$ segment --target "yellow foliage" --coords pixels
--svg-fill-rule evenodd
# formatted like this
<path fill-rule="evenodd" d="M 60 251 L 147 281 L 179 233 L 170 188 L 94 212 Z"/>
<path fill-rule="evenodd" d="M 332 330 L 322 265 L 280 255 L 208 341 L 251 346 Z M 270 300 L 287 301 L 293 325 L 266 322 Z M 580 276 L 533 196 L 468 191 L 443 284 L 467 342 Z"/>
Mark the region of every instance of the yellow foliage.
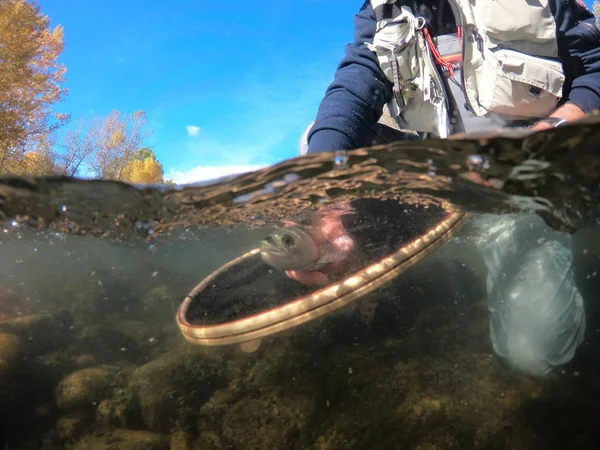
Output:
<path fill-rule="evenodd" d="M 126 165 L 123 171 L 121 181 L 142 184 L 158 184 L 163 182 L 163 170 L 161 165 L 153 156 L 140 160 L 133 160 Z"/>
<path fill-rule="evenodd" d="M 63 28 L 59 26 L 49 29 L 50 19 L 43 15 L 36 3 L 23 0 L 0 0 L 0 106 L 0 173 L 7 171 L 9 165 L 18 160 L 29 139 L 36 138 L 52 129 L 67 118 L 66 116 L 57 117 L 58 122 L 50 123 L 52 106 L 65 95 L 67 89 L 61 89 L 60 85 L 64 80 L 66 68 L 56 62 L 63 49 Z"/>
<path fill-rule="evenodd" d="M 53 162 L 51 158 L 46 155 L 36 152 L 28 152 L 19 160 L 12 160 L 9 166 L 10 173 L 14 175 L 31 176 L 41 176 L 53 174 Z"/>
<path fill-rule="evenodd" d="M 110 146 L 113 148 L 117 148 L 122 146 L 125 142 L 126 136 L 125 137 L 125 132 L 122 130 L 117 130 L 112 133 L 112 134 L 110 138 Z"/>

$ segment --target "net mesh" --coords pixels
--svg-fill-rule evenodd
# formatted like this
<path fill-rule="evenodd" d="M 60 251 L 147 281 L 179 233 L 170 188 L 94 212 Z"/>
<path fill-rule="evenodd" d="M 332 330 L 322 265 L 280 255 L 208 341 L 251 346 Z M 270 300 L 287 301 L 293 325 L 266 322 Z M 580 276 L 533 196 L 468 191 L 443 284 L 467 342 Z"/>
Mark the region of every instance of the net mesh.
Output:
<path fill-rule="evenodd" d="M 322 288 L 304 285 L 288 277 L 283 271 L 272 268 L 263 262 L 259 254 L 237 264 L 218 276 L 201 292 L 193 299 L 187 310 L 186 319 L 191 325 L 215 325 L 241 319 L 264 312 L 311 294 Z M 389 200 L 361 199 L 350 203 L 355 212 L 342 218 L 344 226 L 355 242 L 355 252 L 348 267 L 343 273 L 332 279 L 334 282 L 347 277 L 387 256 L 426 233 L 449 215 L 442 206 L 430 205 L 426 207 Z"/>

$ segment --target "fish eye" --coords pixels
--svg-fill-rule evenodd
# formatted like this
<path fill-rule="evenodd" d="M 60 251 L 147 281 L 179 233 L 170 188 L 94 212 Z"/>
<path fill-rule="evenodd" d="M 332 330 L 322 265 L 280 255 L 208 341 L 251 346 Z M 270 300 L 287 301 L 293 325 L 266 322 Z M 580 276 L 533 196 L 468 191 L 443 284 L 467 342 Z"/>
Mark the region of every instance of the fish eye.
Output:
<path fill-rule="evenodd" d="M 288 234 L 284 234 L 282 237 L 282 243 L 287 247 L 292 247 L 294 244 L 294 239 Z"/>

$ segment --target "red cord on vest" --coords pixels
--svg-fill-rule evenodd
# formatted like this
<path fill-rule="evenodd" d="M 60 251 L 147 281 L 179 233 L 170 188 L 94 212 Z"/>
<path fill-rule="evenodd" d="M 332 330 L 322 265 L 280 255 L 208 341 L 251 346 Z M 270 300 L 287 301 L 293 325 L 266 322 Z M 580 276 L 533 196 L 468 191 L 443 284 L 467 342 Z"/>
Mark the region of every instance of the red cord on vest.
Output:
<path fill-rule="evenodd" d="M 463 30 L 462 26 L 458 26 L 457 29 L 457 36 L 460 47 L 462 48 L 462 42 Z"/>
<path fill-rule="evenodd" d="M 428 31 L 426 27 L 422 29 L 427 43 L 431 51 L 434 59 L 437 64 L 444 66 L 448 70 L 450 77 L 453 77 L 454 75 L 452 64 L 447 61 L 443 58 L 441 56 L 437 50 Z"/>

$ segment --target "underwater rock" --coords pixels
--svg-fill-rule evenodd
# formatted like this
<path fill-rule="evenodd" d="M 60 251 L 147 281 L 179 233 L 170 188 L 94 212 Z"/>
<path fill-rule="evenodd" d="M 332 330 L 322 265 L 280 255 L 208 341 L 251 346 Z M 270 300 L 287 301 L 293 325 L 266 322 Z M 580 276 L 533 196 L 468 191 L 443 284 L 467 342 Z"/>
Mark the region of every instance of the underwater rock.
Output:
<path fill-rule="evenodd" d="M 75 356 L 71 359 L 77 368 L 81 369 L 95 366 L 97 363 L 95 356 L 92 354 L 84 354 L 76 356 Z"/>
<path fill-rule="evenodd" d="M 0 334 L 0 387 L 10 375 L 21 360 L 20 340 L 17 336 L 10 334 Z"/>
<path fill-rule="evenodd" d="M 94 355 L 97 361 L 103 363 L 112 363 L 125 357 L 137 360 L 143 359 L 144 355 L 141 354 L 139 347 L 136 341 L 122 332 L 118 327 L 108 323 L 101 323 L 101 324 L 86 326 L 78 333 L 73 351 L 77 353 Z"/>
<path fill-rule="evenodd" d="M 220 437 L 216 433 L 207 431 L 208 432 L 201 432 L 195 444 L 194 449 L 211 450 L 220 450 L 226 448 L 222 445 Z"/>
<path fill-rule="evenodd" d="M 120 380 L 117 375 L 119 371 L 118 367 L 104 366 L 97 367 L 79 370 L 70 374 L 60 382 L 56 390 L 56 397 L 57 403 L 60 409 L 66 412 L 76 412 L 96 407 L 100 401 L 104 399 L 110 391 Z"/>
<path fill-rule="evenodd" d="M 71 357 L 64 351 L 56 351 L 49 353 L 47 353 L 33 360 L 28 361 L 29 365 L 34 367 L 38 371 L 43 372 L 45 377 L 55 380 L 56 385 L 64 375 L 65 373 L 69 373 L 76 370 Z"/>
<path fill-rule="evenodd" d="M 86 422 L 84 418 L 79 416 L 73 416 L 70 415 L 59 418 L 56 424 L 56 435 L 59 440 L 64 443 L 69 442 L 73 442 L 79 438 L 85 429 L 86 425 Z"/>
<path fill-rule="evenodd" d="M 157 433 L 145 431 L 114 429 L 107 433 L 97 436 L 90 435 L 83 438 L 74 446 L 73 450 L 169 450 L 169 440 L 168 436 Z"/>
<path fill-rule="evenodd" d="M 103 400 L 99 405 L 96 411 L 96 424 L 105 427 L 114 427 L 134 429 L 143 428 L 143 420 L 138 402 L 137 402 L 133 391 L 130 386 L 124 388 L 116 389 L 110 399 Z"/>
<path fill-rule="evenodd" d="M 307 409 L 306 404 L 314 401 L 309 398 L 299 398 L 295 400 L 290 398 L 281 398 L 263 397 L 256 399 L 246 397 L 232 406 L 224 416 L 222 429 L 223 435 L 232 444 L 234 449 L 254 449 L 273 448 L 282 449 L 295 448 L 295 442 L 303 432 L 312 414 L 306 414 Z"/>
<path fill-rule="evenodd" d="M 199 410 L 199 414 L 198 429 L 203 430 L 214 430 L 219 429 L 224 415 L 236 401 L 240 399 L 240 394 L 234 389 L 224 388 L 226 389 L 217 389 L 212 396 Z"/>
<path fill-rule="evenodd" d="M 209 447 L 194 445 L 194 440 L 193 436 L 189 433 L 183 430 L 175 430 L 171 435 L 170 446 L 170 450 L 189 450 L 200 449 L 204 450 L 211 447 Z"/>
<path fill-rule="evenodd" d="M 23 351 L 29 355 L 40 355 L 44 353 L 65 347 L 73 338 L 72 328 L 73 322 L 73 318 L 68 310 L 62 310 L 54 314 L 40 314 L 25 316 L 7 320 L 0 323 L 0 332 L 5 332 L 14 334 L 20 337 L 23 345 Z"/>
<path fill-rule="evenodd" d="M 145 358 L 147 355 L 151 355 L 155 352 L 165 353 L 158 345 L 157 347 L 157 342 L 162 336 L 162 332 L 159 325 L 155 323 L 151 323 L 143 321 L 128 320 L 118 321 L 118 328 L 121 333 L 135 343 L 138 350 Z"/>
<path fill-rule="evenodd" d="M 159 431 L 169 431 L 177 420 L 181 420 L 188 416 L 195 416 L 200 408 L 211 396 L 216 389 L 224 386 L 226 382 L 219 362 L 213 358 L 198 352 L 166 354 L 137 369 L 133 374 L 131 380 L 140 405 L 145 424 L 150 430 Z"/>

